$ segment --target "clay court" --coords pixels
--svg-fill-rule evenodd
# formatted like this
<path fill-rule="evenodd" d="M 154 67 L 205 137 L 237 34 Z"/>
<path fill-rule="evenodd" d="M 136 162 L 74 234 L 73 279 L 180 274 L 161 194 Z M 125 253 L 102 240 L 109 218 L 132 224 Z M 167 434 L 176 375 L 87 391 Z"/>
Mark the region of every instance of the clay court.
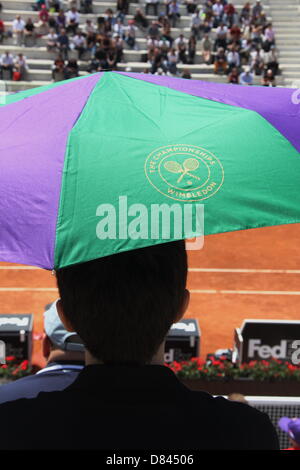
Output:
<path fill-rule="evenodd" d="M 191 291 L 191 301 L 186 317 L 198 319 L 201 331 L 201 355 L 204 359 L 207 354 L 219 348 L 232 348 L 234 328 L 240 326 L 245 318 L 272 319 L 300 319 L 300 253 L 299 249 L 300 233 L 300 224 L 289 225 L 206 236 L 202 251 L 189 251 L 189 271 L 188 286 Z M 42 331 L 44 306 L 57 298 L 55 278 L 50 272 L 36 268 L 5 263 L 0 263 L 0 313 L 10 314 L 15 313 L 34 313 L 34 338 L 33 363 L 43 365 L 41 353 L 41 335 Z"/>

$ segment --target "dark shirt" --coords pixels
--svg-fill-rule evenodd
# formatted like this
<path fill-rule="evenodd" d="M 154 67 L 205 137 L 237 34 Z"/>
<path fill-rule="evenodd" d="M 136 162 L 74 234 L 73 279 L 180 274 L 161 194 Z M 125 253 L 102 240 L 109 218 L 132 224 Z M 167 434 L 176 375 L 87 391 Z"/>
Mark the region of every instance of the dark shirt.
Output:
<path fill-rule="evenodd" d="M 34 375 L 27 376 L 7 384 L 0 386 L 0 404 L 22 398 L 34 398 L 42 391 L 55 391 L 62 390 L 69 386 L 77 377 L 80 371 L 84 366 L 83 364 L 66 362 L 60 362 L 58 363 L 50 363 L 43 369 Z"/>
<path fill-rule="evenodd" d="M 60 46 L 68 46 L 69 44 L 69 39 L 67 35 L 61 35 L 59 36 L 58 37 L 57 42 L 58 42 Z"/>
<path fill-rule="evenodd" d="M 168 367 L 155 365 L 142 366 L 102 365 L 91 365 L 84 368 L 73 383 L 63 391 L 40 393 L 36 398 L 19 400 L 0 405 L 1 426 L 0 431 L 0 449 L 182 449 L 262 449 L 279 450 L 277 434 L 267 415 L 245 404 L 229 401 L 222 397 L 214 397 L 207 393 L 192 391 L 183 385 Z M 41 427 L 40 417 L 45 417 L 43 429 Z"/>

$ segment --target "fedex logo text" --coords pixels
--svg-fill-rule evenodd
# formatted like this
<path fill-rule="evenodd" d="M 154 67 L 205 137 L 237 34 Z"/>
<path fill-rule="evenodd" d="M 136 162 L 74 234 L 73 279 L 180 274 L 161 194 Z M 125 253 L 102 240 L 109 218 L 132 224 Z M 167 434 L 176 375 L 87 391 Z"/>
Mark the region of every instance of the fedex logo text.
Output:
<path fill-rule="evenodd" d="M 272 358 L 285 360 L 290 354 L 292 363 L 296 365 L 300 364 L 300 340 L 292 340 L 292 342 L 287 340 L 281 340 L 279 345 L 272 346 L 266 345 L 262 345 L 260 339 L 250 339 L 248 345 L 248 358 L 254 358 L 256 354 L 260 359 L 268 359 Z M 294 350 L 293 352 L 290 350 Z M 288 353 L 292 352 L 292 354 Z"/>

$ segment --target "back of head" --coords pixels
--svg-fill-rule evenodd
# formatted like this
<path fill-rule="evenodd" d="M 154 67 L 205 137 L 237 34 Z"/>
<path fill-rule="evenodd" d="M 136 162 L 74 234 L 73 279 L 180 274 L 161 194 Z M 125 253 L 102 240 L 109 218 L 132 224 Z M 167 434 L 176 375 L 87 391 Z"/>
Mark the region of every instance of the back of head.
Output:
<path fill-rule="evenodd" d="M 176 320 L 183 307 L 187 273 L 187 259 L 184 241 L 172 242 L 117 254 L 85 263 L 57 270 L 57 281 L 64 314 L 83 341 L 87 349 L 95 358 L 106 363 L 149 363 L 163 341 L 170 327 Z"/>

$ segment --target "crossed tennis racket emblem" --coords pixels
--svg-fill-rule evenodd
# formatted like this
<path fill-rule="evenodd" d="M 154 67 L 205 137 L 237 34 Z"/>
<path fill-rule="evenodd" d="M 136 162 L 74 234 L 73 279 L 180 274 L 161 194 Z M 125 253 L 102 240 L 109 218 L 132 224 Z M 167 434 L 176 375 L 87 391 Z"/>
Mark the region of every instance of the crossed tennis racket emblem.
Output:
<path fill-rule="evenodd" d="M 177 181 L 179 184 L 186 175 L 198 180 L 200 180 L 201 179 L 197 176 L 191 173 L 192 172 L 198 169 L 199 165 L 199 161 L 197 159 L 193 158 L 187 158 L 189 159 L 185 159 L 182 165 L 179 163 L 175 161 L 168 161 L 164 163 L 164 166 L 166 170 L 172 173 L 177 173 L 177 174 L 181 173 Z"/>

